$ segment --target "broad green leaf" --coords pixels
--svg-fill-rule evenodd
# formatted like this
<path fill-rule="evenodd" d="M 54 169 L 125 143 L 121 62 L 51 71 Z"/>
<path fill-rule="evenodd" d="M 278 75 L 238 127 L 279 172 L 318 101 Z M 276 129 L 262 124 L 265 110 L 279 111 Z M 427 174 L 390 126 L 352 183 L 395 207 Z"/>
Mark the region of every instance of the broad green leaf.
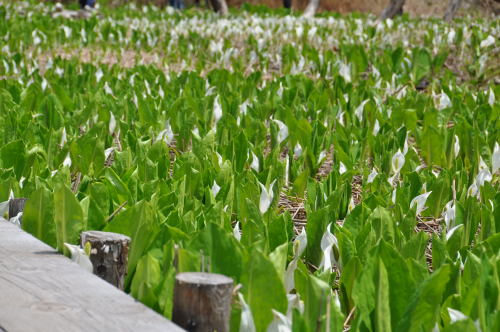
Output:
<path fill-rule="evenodd" d="M 54 221 L 54 205 L 53 194 L 48 190 L 42 187 L 33 193 L 27 201 L 24 208 L 22 226 L 24 230 L 32 234 L 39 239 L 53 247 L 57 247 L 56 230 L 56 225 Z"/>
<path fill-rule="evenodd" d="M 439 269 L 437 270 L 431 275 L 421 284 L 417 288 L 411 298 L 409 298 L 405 313 L 397 326 L 397 331 L 414 331 L 431 330 L 436 323 L 439 315 L 440 306 L 445 288 L 449 280 L 450 274 L 450 265 L 444 265 Z"/>
<path fill-rule="evenodd" d="M 244 266 L 244 271 L 242 279 L 242 283 L 244 286 L 242 290 L 252 311 L 257 331 L 265 331 L 267 327 L 273 318 L 272 309 L 286 314 L 287 302 L 284 286 L 272 262 L 259 251 L 254 250 L 249 256 L 247 261 Z"/>
<path fill-rule="evenodd" d="M 79 203 L 70 189 L 65 186 L 62 186 L 54 192 L 55 211 L 54 216 L 57 234 L 57 249 L 63 251 L 64 248 L 63 243 L 69 243 L 74 244 L 78 243 L 78 240 L 83 227 L 83 213 Z"/>
<path fill-rule="evenodd" d="M 159 262 L 155 257 L 148 253 L 139 260 L 131 286 L 131 294 L 140 301 L 145 304 L 152 307 L 156 307 L 158 298 L 157 291 L 160 285 L 161 277 L 161 270 Z"/>

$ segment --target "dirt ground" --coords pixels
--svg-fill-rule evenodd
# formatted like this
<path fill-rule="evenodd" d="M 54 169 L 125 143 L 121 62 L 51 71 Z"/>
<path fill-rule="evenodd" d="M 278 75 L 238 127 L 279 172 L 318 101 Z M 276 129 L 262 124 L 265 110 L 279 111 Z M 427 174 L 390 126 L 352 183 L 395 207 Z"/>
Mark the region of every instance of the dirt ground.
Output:
<path fill-rule="evenodd" d="M 332 11 L 342 13 L 360 12 L 378 14 L 386 7 L 390 0 L 321 0 L 320 5 L 320 10 Z M 407 0 L 403 10 L 414 17 L 425 17 L 436 16 L 441 17 L 444 13 L 449 1 L 450 0 Z M 495 5 L 495 0 L 465 0 L 462 9 L 462 14 L 471 10 L 484 13 L 492 10 Z M 282 6 L 282 0 L 226 0 L 231 6 L 237 6 L 246 2 L 254 4 L 264 4 L 274 8 Z M 308 0 L 292 0 L 294 9 L 301 10 L 307 6 Z"/>

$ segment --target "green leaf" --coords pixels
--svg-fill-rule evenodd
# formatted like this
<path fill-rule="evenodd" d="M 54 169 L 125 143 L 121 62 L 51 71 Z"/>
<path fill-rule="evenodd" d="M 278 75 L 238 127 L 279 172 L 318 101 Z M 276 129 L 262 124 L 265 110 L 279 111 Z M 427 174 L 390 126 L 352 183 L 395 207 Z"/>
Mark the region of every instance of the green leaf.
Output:
<path fill-rule="evenodd" d="M 259 251 L 255 250 L 250 255 L 248 261 L 246 262 L 242 280 L 243 288 L 243 292 L 252 311 L 255 324 L 258 332 L 265 331 L 267 327 L 273 318 L 272 309 L 285 313 L 287 308 L 287 299 L 284 286 L 272 262 Z"/>
<path fill-rule="evenodd" d="M 1 164 L 3 168 L 13 168 L 17 178 L 19 179 L 23 173 L 26 161 L 25 152 L 25 144 L 22 140 L 17 140 L 4 145 L 0 150 L 0 156 Z"/>
<path fill-rule="evenodd" d="M 389 296 L 389 283 L 388 274 L 383 262 L 379 259 L 379 265 L 376 286 L 376 305 L 375 322 L 376 326 L 375 331 L 383 332 L 386 331 L 391 332 L 391 314 Z"/>
<path fill-rule="evenodd" d="M 42 187 L 33 193 L 27 201 L 23 213 L 23 217 L 22 228 L 44 242 L 53 247 L 57 247 L 56 230 L 56 226 L 54 222 L 54 207 L 53 194 L 48 190 Z"/>
<path fill-rule="evenodd" d="M 161 270 L 159 262 L 154 256 L 148 253 L 139 260 L 131 287 L 131 294 L 140 301 L 146 305 L 154 308 L 157 307 L 157 303 L 158 299 L 156 293 L 158 287 L 161 279 Z"/>
<path fill-rule="evenodd" d="M 223 274 L 232 278 L 233 278 L 236 283 L 240 281 L 243 267 L 243 260 L 244 254 L 243 249 L 239 242 L 235 239 L 232 233 L 226 231 L 219 226 L 210 222 L 206 229 L 198 236 L 194 236 L 189 247 L 203 252 L 203 254 L 208 256 L 210 260 L 210 264 L 211 272 Z"/>
<path fill-rule="evenodd" d="M 414 82 L 417 83 L 425 76 L 430 72 L 432 64 L 432 60 L 430 54 L 426 49 L 420 48 L 416 48 L 413 50 L 412 67 L 412 76 Z"/>
<path fill-rule="evenodd" d="M 55 212 L 54 216 L 57 232 L 57 246 L 58 250 L 62 251 L 64 247 L 63 244 L 68 243 L 74 244 L 78 243 L 78 239 L 83 228 L 83 213 L 79 203 L 70 189 L 64 185 L 54 192 Z"/>
<path fill-rule="evenodd" d="M 436 323 L 439 316 L 440 305 L 442 300 L 442 296 L 450 277 L 450 265 L 444 265 L 428 277 L 416 290 L 412 297 L 408 299 L 409 303 L 406 308 L 405 314 L 398 324 L 397 331 L 408 331 L 412 332 L 423 331 L 430 331 Z"/>
<path fill-rule="evenodd" d="M 198 252 L 195 252 L 181 248 L 177 251 L 178 259 L 178 272 L 199 272 L 201 268 L 201 264 L 200 255 Z"/>
<path fill-rule="evenodd" d="M 392 323 L 392 329 L 396 331 L 396 326 L 399 320 L 403 317 L 406 305 L 416 286 L 416 283 L 408 266 L 405 260 L 401 254 L 386 242 L 382 241 L 379 246 L 379 255 L 385 267 L 390 267 L 386 269 L 389 283 L 390 301 L 390 315 Z"/>
<path fill-rule="evenodd" d="M 331 294 L 331 288 L 327 283 L 307 273 L 307 270 L 303 264 L 299 262 L 299 268 L 296 270 L 295 277 L 296 288 L 298 293 L 305 304 L 304 311 L 304 317 L 309 331 L 324 331 L 327 325 L 326 316 L 327 303 Z"/>
<path fill-rule="evenodd" d="M 274 251 L 270 253 L 269 258 L 273 264 L 276 269 L 281 280 L 284 283 L 285 272 L 286 268 L 287 257 L 288 247 L 288 243 L 283 243 L 283 244 L 277 247 L 276 247 Z"/>

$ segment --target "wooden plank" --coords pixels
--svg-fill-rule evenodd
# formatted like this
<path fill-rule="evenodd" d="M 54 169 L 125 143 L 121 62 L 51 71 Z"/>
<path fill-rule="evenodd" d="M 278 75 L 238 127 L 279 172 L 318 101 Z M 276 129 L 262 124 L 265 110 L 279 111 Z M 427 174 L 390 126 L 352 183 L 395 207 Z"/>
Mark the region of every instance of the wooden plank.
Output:
<path fill-rule="evenodd" d="M 16 332 L 45 331 L 57 332 L 78 331 L 183 331 L 182 329 L 100 278 L 84 270 L 67 258 L 59 254 L 52 248 L 10 223 L 0 218 L 0 331 Z"/>

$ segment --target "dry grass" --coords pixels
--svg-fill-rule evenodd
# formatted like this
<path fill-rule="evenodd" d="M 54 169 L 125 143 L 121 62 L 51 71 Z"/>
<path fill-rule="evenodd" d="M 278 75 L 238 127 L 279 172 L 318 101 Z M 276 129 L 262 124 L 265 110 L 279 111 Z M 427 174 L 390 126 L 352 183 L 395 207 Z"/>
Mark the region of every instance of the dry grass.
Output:
<path fill-rule="evenodd" d="M 432 235 L 435 234 L 439 236 L 443 230 L 441 224 L 442 218 L 423 217 L 417 216 L 418 221 L 415 227 L 415 232 L 423 232 L 427 233 L 430 237 L 425 251 L 425 255 L 427 264 L 429 271 L 433 271 L 432 260 Z"/>
<path fill-rule="evenodd" d="M 288 211 L 292 217 L 292 221 L 294 225 L 294 230 L 296 234 L 299 234 L 305 226 L 307 222 L 307 216 L 304 204 L 305 203 L 305 199 L 297 197 L 287 195 L 285 192 L 281 192 L 280 195 L 278 205 L 279 210 L 283 212 Z"/>

